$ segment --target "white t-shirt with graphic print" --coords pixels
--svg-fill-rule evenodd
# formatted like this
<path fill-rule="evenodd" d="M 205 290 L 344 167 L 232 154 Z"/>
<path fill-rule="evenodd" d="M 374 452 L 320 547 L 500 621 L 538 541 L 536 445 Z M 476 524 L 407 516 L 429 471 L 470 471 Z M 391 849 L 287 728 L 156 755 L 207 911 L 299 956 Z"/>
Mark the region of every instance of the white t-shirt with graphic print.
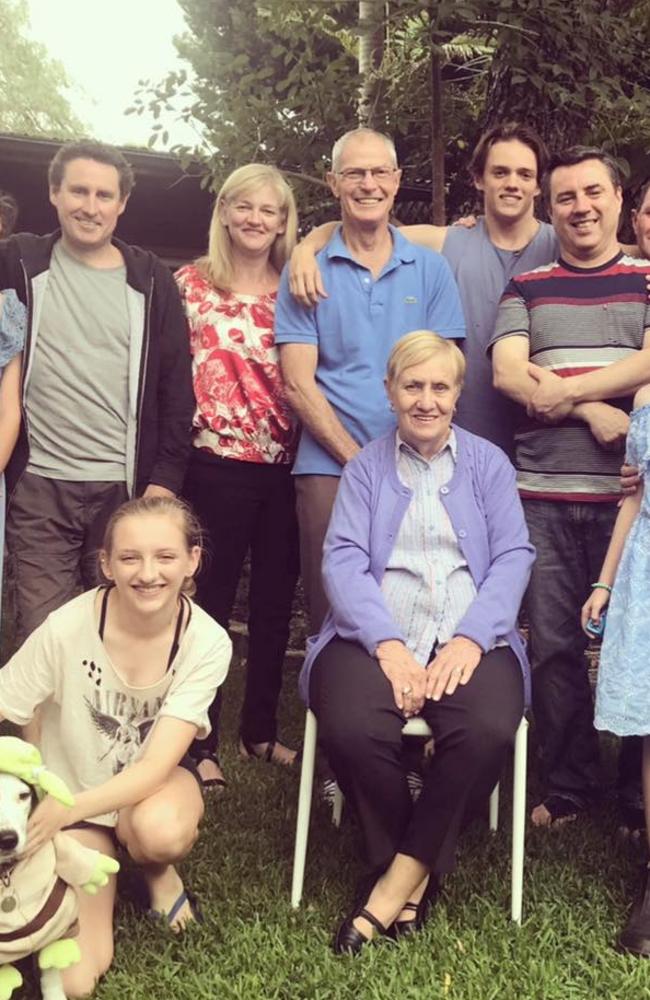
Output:
<path fill-rule="evenodd" d="M 100 785 L 137 759 L 158 717 L 168 716 L 197 725 L 197 738 L 203 738 L 210 732 L 208 709 L 228 670 L 233 648 L 227 632 L 196 604 L 190 602 L 191 615 L 172 665 L 159 681 L 144 688 L 128 684 L 114 667 L 99 636 L 95 610 L 97 588 L 82 594 L 48 616 L 0 671 L 0 713 L 11 722 L 22 726 L 31 720 L 37 707 L 42 706 L 40 750 L 49 769 L 64 779 L 74 794 Z M 117 813 L 93 817 L 93 822 L 108 826 L 116 825 Z"/>

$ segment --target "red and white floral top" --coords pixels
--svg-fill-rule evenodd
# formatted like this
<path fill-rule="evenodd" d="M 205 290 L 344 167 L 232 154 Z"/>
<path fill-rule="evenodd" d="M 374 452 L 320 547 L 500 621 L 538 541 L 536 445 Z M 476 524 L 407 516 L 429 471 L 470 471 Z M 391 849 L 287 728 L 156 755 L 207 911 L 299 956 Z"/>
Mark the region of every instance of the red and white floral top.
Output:
<path fill-rule="evenodd" d="M 285 398 L 273 328 L 276 293 L 258 295 L 223 292 L 213 287 L 195 265 L 186 265 L 175 274 L 187 316 L 193 365 L 193 382 L 197 406 L 194 418 L 194 446 L 211 452 L 220 457 L 258 463 L 289 464 L 294 460 L 298 436 L 297 422 Z"/>

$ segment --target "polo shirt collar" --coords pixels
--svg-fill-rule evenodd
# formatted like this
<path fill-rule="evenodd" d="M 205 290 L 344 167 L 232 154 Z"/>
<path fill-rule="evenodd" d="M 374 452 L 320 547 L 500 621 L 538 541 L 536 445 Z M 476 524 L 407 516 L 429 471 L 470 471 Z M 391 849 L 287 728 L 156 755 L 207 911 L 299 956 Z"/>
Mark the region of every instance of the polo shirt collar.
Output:
<path fill-rule="evenodd" d="M 386 266 L 395 266 L 400 263 L 413 263 L 417 257 L 414 245 L 407 240 L 396 227 L 389 225 L 389 229 L 393 240 L 393 251 L 390 260 Z M 324 250 L 329 259 L 338 258 L 348 259 L 354 263 L 358 263 L 343 240 L 342 233 L 342 226 L 340 224 Z"/>

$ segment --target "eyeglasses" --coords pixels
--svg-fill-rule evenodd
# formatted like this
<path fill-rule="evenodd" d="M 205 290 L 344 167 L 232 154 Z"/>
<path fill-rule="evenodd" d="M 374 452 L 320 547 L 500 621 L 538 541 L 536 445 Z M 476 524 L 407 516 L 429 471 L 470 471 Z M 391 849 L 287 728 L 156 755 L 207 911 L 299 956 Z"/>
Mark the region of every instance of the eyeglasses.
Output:
<path fill-rule="evenodd" d="M 387 181 L 397 170 L 397 168 L 390 168 L 383 166 L 369 168 L 347 168 L 336 173 L 347 182 L 360 182 L 364 181 L 367 174 L 370 174 L 375 181 Z"/>

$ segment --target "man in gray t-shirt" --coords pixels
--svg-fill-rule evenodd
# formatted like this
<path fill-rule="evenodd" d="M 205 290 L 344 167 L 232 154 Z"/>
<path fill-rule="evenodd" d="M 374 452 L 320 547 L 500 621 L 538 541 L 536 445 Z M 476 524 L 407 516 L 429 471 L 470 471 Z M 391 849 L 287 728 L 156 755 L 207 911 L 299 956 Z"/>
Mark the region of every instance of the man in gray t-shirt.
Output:
<path fill-rule="evenodd" d="M 181 302 L 171 274 L 154 255 L 115 240 L 113 234 L 133 186 L 133 170 L 118 150 L 98 143 L 76 143 L 61 147 L 49 169 L 50 200 L 58 214 L 61 231 L 45 238 L 22 233 L 0 243 L 0 288 L 15 288 L 29 312 L 23 367 L 23 427 L 7 472 L 10 499 L 7 521 L 7 542 L 13 568 L 18 638 L 22 640 L 56 607 L 96 582 L 95 565 L 107 520 L 115 508 L 131 495 L 174 495 L 182 486 L 194 406 L 188 340 Z"/>

